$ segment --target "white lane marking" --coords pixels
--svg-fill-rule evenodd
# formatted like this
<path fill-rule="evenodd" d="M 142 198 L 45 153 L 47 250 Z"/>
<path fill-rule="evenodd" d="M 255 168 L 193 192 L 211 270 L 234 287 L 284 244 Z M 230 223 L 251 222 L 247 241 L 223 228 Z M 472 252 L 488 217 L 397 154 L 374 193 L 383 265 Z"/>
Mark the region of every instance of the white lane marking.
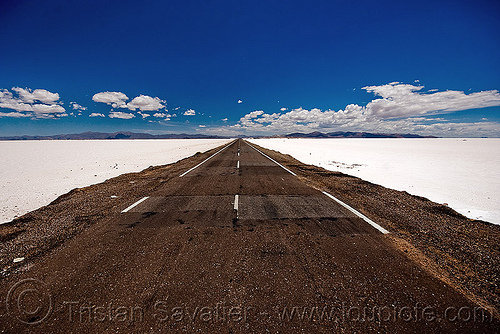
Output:
<path fill-rule="evenodd" d="M 226 146 L 209 157 L 197 165 L 183 173 L 178 177 L 182 177 L 184 176 L 204 163 L 228 147 L 234 143 L 234 141 L 233 141 Z"/>
<path fill-rule="evenodd" d="M 237 155 L 240 156 L 240 153 L 239 150 Z"/>
<path fill-rule="evenodd" d="M 247 144 L 269 159 L 273 162 L 281 167 L 287 171 L 291 174 L 295 176 L 296 176 L 296 174 L 285 167 L 261 151 L 253 146 L 249 143 L 245 141 Z"/>
<path fill-rule="evenodd" d="M 121 213 L 125 213 L 127 212 L 139 204 L 143 202 L 149 198 L 149 196 L 145 197 L 139 200 L 127 208 L 122 211 Z"/>
<path fill-rule="evenodd" d="M 370 219 L 361 213 L 345 203 L 341 201 L 332 195 L 324 191 L 321 192 L 338 203 L 364 220 L 382 233 L 384 234 L 388 234 L 390 232 L 385 229 L 379 225 L 374 222 Z"/>
<path fill-rule="evenodd" d="M 239 195 L 236 194 L 235 196 L 234 205 L 234 210 L 238 211 L 238 205 L 239 199 Z"/>
<path fill-rule="evenodd" d="M 239 169 L 240 165 L 239 159 L 237 162 L 237 169 Z"/>

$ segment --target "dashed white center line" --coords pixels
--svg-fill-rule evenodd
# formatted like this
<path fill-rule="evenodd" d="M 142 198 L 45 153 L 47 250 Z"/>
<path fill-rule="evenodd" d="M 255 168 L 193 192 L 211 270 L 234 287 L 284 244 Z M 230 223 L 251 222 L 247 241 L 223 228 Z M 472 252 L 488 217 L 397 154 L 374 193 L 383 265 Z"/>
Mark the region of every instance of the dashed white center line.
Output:
<path fill-rule="evenodd" d="M 238 205 L 239 199 L 239 195 L 236 194 L 235 196 L 234 203 L 234 210 L 238 211 Z"/>
<path fill-rule="evenodd" d="M 237 162 L 237 169 L 239 169 L 240 165 L 239 159 Z"/>
<path fill-rule="evenodd" d="M 122 211 L 121 213 L 125 213 L 127 212 L 139 204 L 143 202 L 149 198 L 149 196 L 145 197 L 139 200 L 127 208 Z"/>

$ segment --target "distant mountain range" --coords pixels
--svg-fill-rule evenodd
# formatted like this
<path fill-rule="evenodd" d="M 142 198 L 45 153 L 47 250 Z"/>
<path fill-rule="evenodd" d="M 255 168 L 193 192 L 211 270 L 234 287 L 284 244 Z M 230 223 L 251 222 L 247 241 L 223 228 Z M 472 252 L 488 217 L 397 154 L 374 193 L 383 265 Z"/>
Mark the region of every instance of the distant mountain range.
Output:
<path fill-rule="evenodd" d="M 154 135 L 145 133 L 123 132 L 106 133 L 98 132 L 83 132 L 85 133 L 73 134 L 63 134 L 47 136 L 30 136 L 26 135 L 20 136 L 0 137 L 0 140 L 81 140 L 102 139 L 100 140 L 109 139 L 222 139 L 227 137 L 198 134 L 170 134 Z"/>
<path fill-rule="evenodd" d="M 167 134 L 155 135 L 144 133 L 125 132 L 120 132 L 109 133 L 95 132 L 85 132 L 77 134 L 63 134 L 47 136 L 30 136 L 26 135 L 20 136 L 10 136 L 0 137 L 0 140 L 79 140 L 131 139 L 225 139 L 230 137 L 212 135 L 194 134 Z M 414 134 L 390 134 L 378 133 L 356 132 L 339 132 L 321 133 L 323 132 L 299 133 L 293 133 L 285 135 L 273 136 L 251 136 L 254 138 L 438 138 L 431 136 L 422 136 Z"/>
<path fill-rule="evenodd" d="M 338 131 L 336 132 L 324 133 L 320 132 L 302 133 L 293 133 L 278 137 L 295 138 L 438 138 L 433 136 L 422 136 L 414 134 L 393 134 L 379 133 L 357 132 L 342 132 Z"/>

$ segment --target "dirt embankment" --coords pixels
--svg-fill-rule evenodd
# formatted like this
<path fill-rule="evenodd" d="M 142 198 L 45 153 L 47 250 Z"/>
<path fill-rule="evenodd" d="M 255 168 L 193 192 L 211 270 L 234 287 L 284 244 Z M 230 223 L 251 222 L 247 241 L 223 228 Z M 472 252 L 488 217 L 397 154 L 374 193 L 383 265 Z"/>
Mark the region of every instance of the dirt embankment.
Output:
<path fill-rule="evenodd" d="M 199 153 L 171 164 L 160 166 L 150 167 L 140 172 L 124 174 L 114 178 L 109 179 L 102 183 L 82 188 L 75 189 L 61 196 L 48 205 L 28 213 L 8 223 L 0 224 L 0 277 L 7 275 L 13 270 L 20 269 L 32 258 L 42 255 L 80 233 L 87 228 L 97 223 L 105 223 L 105 221 L 142 197 L 147 195 L 157 188 L 208 157 L 217 151 L 220 147 L 203 153 Z M 23 257 L 24 261 L 14 263 L 13 259 Z"/>
<path fill-rule="evenodd" d="M 396 246 L 427 270 L 447 283 L 455 287 L 473 301 L 485 307 L 493 307 L 497 317 L 499 316 L 500 306 L 500 226 L 486 222 L 470 219 L 458 213 L 449 207 L 409 193 L 386 188 L 343 173 L 329 171 L 320 167 L 304 164 L 290 156 L 257 146 L 265 153 L 294 172 L 307 183 L 316 188 L 327 191 L 358 210 L 391 232 L 388 236 Z"/>
<path fill-rule="evenodd" d="M 322 190 L 326 190 L 360 211 L 391 232 L 388 237 L 398 248 L 436 276 L 455 287 L 471 299 L 485 307 L 494 307 L 497 317 L 500 303 L 500 226 L 466 218 L 448 207 L 408 193 L 389 189 L 348 175 L 301 163 L 290 156 L 260 147 L 261 150 L 293 171 L 308 184 Z M 30 259 L 42 255 L 96 223 L 102 224 L 129 205 L 208 157 L 220 148 L 216 148 L 165 166 L 151 167 L 141 172 L 125 174 L 96 185 L 77 189 L 61 196 L 49 205 L 29 213 L 9 223 L 0 225 L 0 254 L 1 278 L 14 270 L 22 270 Z M 12 262 L 17 257 L 25 257 L 24 261 L 17 263 Z"/>

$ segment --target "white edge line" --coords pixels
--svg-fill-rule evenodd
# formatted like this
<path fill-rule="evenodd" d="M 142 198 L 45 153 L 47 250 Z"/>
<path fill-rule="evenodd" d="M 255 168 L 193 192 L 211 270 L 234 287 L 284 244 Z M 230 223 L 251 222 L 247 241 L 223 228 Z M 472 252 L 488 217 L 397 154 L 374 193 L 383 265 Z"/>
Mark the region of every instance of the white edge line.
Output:
<path fill-rule="evenodd" d="M 234 210 L 238 211 L 238 209 L 239 195 L 237 194 L 235 195 L 234 206 Z"/>
<path fill-rule="evenodd" d="M 149 198 L 149 196 L 145 197 L 139 200 L 127 208 L 122 211 L 121 212 L 121 213 L 125 213 L 127 212 L 136 206 Z"/>
<path fill-rule="evenodd" d="M 200 163 L 183 173 L 178 177 L 182 177 L 184 176 L 204 163 L 228 147 L 234 143 L 234 141 L 231 141 L 230 143 L 223 148 L 212 155 Z"/>
<path fill-rule="evenodd" d="M 296 174 L 285 167 L 267 155 L 259 150 L 249 143 L 250 142 L 245 141 L 247 144 L 269 159 L 273 162 L 281 167 L 287 171 L 294 176 L 296 176 Z"/>
<path fill-rule="evenodd" d="M 385 229 L 361 213 L 345 203 L 341 201 L 332 195 L 324 191 L 321 192 L 338 203 L 364 220 L 369 224 L 384 234 L 388 234 L 390 232 Z"/>

